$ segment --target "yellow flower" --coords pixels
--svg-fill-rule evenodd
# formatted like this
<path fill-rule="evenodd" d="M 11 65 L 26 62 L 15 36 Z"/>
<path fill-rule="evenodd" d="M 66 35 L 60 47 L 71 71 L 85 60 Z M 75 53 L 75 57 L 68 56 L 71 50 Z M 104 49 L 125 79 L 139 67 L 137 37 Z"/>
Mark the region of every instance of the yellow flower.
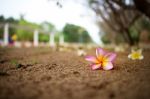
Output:
<path fill-rule="evenodd" d="M 15 33 L 12 37 L 12 40 L 15 41 L 17 40 L 17 35 Z"/>
<path fill-rule="evenodd" d="M 128 55 L 128 59 L 129 58 L 133 60 L 137 60 L 136 59 L 142 60 L 144 57 L 142 54 L 142 49 L 134 50 L 132 48 L 131 54 Z"/>

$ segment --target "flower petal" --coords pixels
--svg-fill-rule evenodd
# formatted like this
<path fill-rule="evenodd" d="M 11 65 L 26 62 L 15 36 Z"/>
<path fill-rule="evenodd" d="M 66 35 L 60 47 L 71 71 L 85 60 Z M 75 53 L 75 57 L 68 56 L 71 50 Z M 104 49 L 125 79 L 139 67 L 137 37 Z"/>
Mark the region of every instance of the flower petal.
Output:
<path fill-rule="evenodd" d="M 104 70 L 111 70 L 113 68 L 113 64 L 110 62 L 103 62 L 102 67 Z"/>
<path fill-rule="evenodd" d="M 130 55 L 129 53 L 128 58 L 131 59 L 131 54 Z"/>
<path fill-rule="evenodd" d="M 139 58 L 139 60 L 145 59 L 143 58 L 145 57 L 141 55 Z"/>
<path fill-rule="evenodd" d="M 142 53 L 142 49 L 138 49 L 138 50 L 131 49 L 131 53 L 135 53 L 134 52 L 141 54 Z"/>
<path fill-rule="evenodd" d="M 104 61 L 108 61 L 113 62 L 116 57 L 116 54 L 114 53 L 107 53 L 104 57 Z"/>
<path fill-rule="evenodd" d="M 94 70 L 100 69 L 101 65 L 102 64 L 94 64 L 91 66 L 93 71 Z"/>
<path fill-rule="evenodd" d="M 86 56 L 85 59 L 86 60 L 93 63 L 99 63 L 96 57 L 92 56 Z"/>
<path fill-rule="evenodd" d="M 137 50 L 138 53 L 141 54 L 142 54 L 142 49 Z"/>
<path fill-rule="evenodd" d="M 103 56 L 107 53 L 101 48 L 97 48 L 96 51 L 96 56 L 99 57 L 99 56 Z"/>

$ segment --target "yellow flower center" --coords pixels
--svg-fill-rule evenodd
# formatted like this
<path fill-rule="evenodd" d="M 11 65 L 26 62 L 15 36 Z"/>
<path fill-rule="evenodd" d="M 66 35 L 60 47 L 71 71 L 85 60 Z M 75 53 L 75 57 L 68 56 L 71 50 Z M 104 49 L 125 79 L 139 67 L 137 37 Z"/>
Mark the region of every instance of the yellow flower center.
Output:
<path fill-rule="evenodd" d="M 107 61 L 108 59 L 107 58 L 103 56 L 99 56 L 98 59 L 98 63 L 103 64 L 103 62 Z"/>
<path fill-rule="evenodd" d="M 142 55 L 139 53 L 135 52 L 133 53 L 132 53 L 131 57 L 136 59 L 140 57 Z"/>

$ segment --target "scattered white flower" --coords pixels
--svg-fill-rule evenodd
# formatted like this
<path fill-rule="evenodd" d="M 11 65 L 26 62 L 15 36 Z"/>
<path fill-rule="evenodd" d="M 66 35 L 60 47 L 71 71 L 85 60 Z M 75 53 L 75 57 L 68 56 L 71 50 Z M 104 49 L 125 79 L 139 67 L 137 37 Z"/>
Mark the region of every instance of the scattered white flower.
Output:
<path fill-rule="evenodd" d="M 131 53 L 128 55 L 128 59 L 129 58 L 133 60 L 139 59 L 140 60 L 144 59 L 144 56 L 142 54 L 142 49 L 134 50 L 132 49 Z"/>

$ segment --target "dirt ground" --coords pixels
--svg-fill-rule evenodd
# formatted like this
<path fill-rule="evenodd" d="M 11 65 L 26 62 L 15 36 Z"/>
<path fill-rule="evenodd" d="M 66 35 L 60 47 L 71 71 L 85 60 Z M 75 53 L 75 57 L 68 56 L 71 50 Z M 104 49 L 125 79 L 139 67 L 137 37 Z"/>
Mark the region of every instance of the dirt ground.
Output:
<path fill-rule="evenodd" d="M 88 62 L 84 60 L 84 57 L 77 56 L 75 52 L 63 52 L 53 51 L 49 48 L 0 48 L 0 99 L 150 99 L 150 50 L 144 51 L 144 60 L 138 61 L 132 61 L 127 58 L 129 52 L 123 53 L 119 53 L 116 60 L 114 64 L 114 69 L 110 71 L 106 71 L 102 70 L 92 71 L 89 66 Z M 94 55 L 94 49 L 88 53 Z"/>

